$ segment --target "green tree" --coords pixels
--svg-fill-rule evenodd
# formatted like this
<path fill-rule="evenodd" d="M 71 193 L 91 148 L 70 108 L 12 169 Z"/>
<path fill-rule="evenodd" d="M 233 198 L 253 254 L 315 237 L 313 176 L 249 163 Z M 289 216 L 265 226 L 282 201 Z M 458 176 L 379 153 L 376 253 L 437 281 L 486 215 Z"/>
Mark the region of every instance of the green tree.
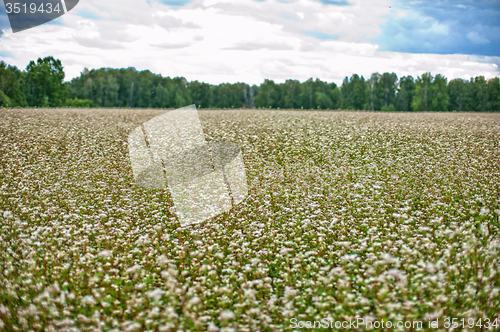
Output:
<path fill-rule="evenodd" d="M 283 107 L 286 108 L 295 109 L 293 108 L 298 108 L 300 103 L 299 99 L 300 89 L 300 82 L 297 80 L 287 80 L 284 84 L 284 95 L 285 93 Z"/>
<path fill-rule="evenodd" d="M 353 87 L 353 109 L 360 110 L 369 109 L 369 94 L 368 85 L 362 75 L 359 79 L 359 75 L 355 75 L 356 77 L 354 78 L 352 83 Z"/>
<path fill-rule="evenodd" d="M 461 112 L 468 111 L 472 110 L 473 106 L 472 95 L 472 86 L 470 82 L 462 79 L 455 79 L 450 81 L 447 88 L 448 92 L 449 99 L 448 110 Z"/>
<path fill-rule="evenodd" d="M 220 84 L 219 86 L 212 90 L 214 92 L 213 105 L 218 108 L 237 108 L 242 107 L 245 102 L 244 91 L 248 86 L 242 83 L 230 84 L 224 83 L 226 84 Z"/>
<path fill-rule="evenodd" d="M 433 111 L 444 112 L 448 111 L 449 97 L 447 90 L 447 79 L 443 76 L 441 74 L 437 74 L 434 79 L 431 85 L 431 110 Z"/>
<path fill-rule="evenodd" d="M 186 100 L 183 95 L 178 86 L 176 86 L 173 94 L 174 98 L 173 103 L 173 107 L 176 108 L 180 108 L 186 106 L 187 106 L 187 104 Z"/>
<path fill-rule="evenodd" d="M 471 79 L 472 87 L 472 93 L 474 101 L 474 111 L 479 112 L 484 112 L 488 111 L 488 104 L 489 96 L 487 82 L 484 76 L 479 76 Z"/>
<path fill-rule="evenodd" d="M 62 65 L 60 60 L 56 60 L 51 56 L 43 58 L 39 58 L 36 63 L 34 61 L 30 61 L 29 65 L 27 66 L 28 80 L 32 93 L 30 103 L 31 106 L 51 106 L 51 107 L 64 105 L 67 93 L 63 81 L 65 76 Z"/>
<path fill-rule="evenodd" d="M 263 84 L 258 88 L 257 93 L 254 100 L 256 107 L 273 108 L 279 107 L 278 104 L 279 98 L 279 94 L 278 90 L 274 81 L 270 80 L 265 80 Z"/>
<path fill-rule="evenodd" d="M 316 88 L 314 80 L 311 78 L 301 84 L 301 91 L 299 95 L 300 105 L 304 108 L 311 109 L 315 108 L 316 101 L 316 97 L 315 92 L 316 92 Z"/>
<path fill-rule="evenodd" d="M 92 101 L 88 99 L 83 99 L 73 98 L 71 99 L 66 99 L 66 106 L 72 107 L 75 108 L 89 108 L 94 107 L 94 105 Z"/>
<path fill-rule="evenodd" d="M 169 90 L 173 91 L 173 98 L 171 106 L 177 108 L 183 107 L 191 104 L 191 97 L 189 93 L 188 84 L 187 80 L 183 77 L 176 77 L 171 80 L 171 84 L 174 88 L 169 88 Z"/>
<path fill-rule="evenodd" d="M 488 109 L 493 112 L 500 112 L 500 80 L 497 76 L 495 78 L 488 80 L 487 84 L 488 88 L 489 101 L 488 102 Z"/>
<path fill-rule="evenodd" d="M 4 62 L 0 60 L 0 106 L 8 107 L 17 106 L 22 106 L 26 105 L 23 94 L 21 90 L 21 81 L 22 73 L 15 67 L 9 66 Z"/>
<path fill-rule="evenodd" d="M 396 97 L 396 101 L 395 108 L 397 111 L 408 112 L 412 110 L 411 106 L 412 104 L 413 98 L 415 91 L 415 82 L 413 76 L 405 76 L 400 79 L 398 91 Z"/>
<path fill-rule="evenodd" d="M 373 74 L 368 81 L 356 74 L 345 78 L 340 89 L 334 84 L 311 78 L 302 83 L 296 80 L 288 80 L 278 85 L 273 80 L 266 80 L 258 87 L 243 83 L 212 85 L 196 81 L 190 83 L 183 77 L 163 77 L 147 70 L 138 72 L 135 68 L 117 69 L 103 68 L 95 70 L 85 69 L 80 76 L 63 85 L 64 73 L 60 61 L 50 57 L 30 62 L 25 72 L 0 62 L 0 105 L 7 106 L 23 105 L 38 106 L 55 106 L 68 105 L 74 107 L 89 107 L 93 105 L 99 107 L 181 107 L 194 102 L 198 107 L 236 108 L 245 107 L 325 109 L 333 109 L 341 107 L 345 109 L 397 110 L 402 111 L 500 111 L 500 84 L 498 78 L 487 80 L 481 75 L 468 81 L 458 79 L 447 82 L 445 76 L 426 73 L 414 80 L 411 76 L 402 77 L 399 82 L 395 73 Z M 65 103 L 66 94 L 68 99 Z"/>
<path fill-rule="evenodd" d="M 392 104 L 394 105 L 396 101 L 396 95 L 398 79 L 396 73 L 389 73 L 385 72 L 380 78 L 380 79 L 376 85 L 376 94 L 375 92 L 376 98 L 375 109 L 379 111 L 383 107 L 387 108 L 388 106 Z"/>
<path fill-rule="evenodd" d="M 375 106 L 377 98 L 376 91 L 379 84 L 381 74 L 377 73 L 373 73 L 368 81 L 368 83 L 370 90 L 370 106 L 371 110 L 375 110 Z"/>
<path fill-rule="evenodd" d="M 342 108 L 349 109 L 361 110 L 366 109 L 370 109 L 370 87 L 369 82 L 365 81 L 363 76 L 359 77 L 356 73 L 349 79 L 345 78 L 341 87 L 342 103 Z"/>
<path fill-rule="evenodd" d="M 331 89 L 329 90 L 330 94 L 329 93 L 330 99 L 331 99 L 333 104 L 331 108 L 336 109 L 340 108 L 341 102 L 341 94 L 340 90 L 335 83 L 331 83 L 330 85 Z"/>
<path fill-rule="evenodd" d="M 164 108 L 169 106 L 170 104 L 170 95 L 168 89 L 160 82 L 153 90 L 152 92 L 153 96 L 151 106 L 155 108 Z"/>
<path fill-rule="evenodd" d="M 429 95 L 431 87 L 431 84 L 433 80 L 433 76 L 427 72 L 422 75 L 422 77 L 418 77 L 415 83 L 415 94 L 412 103 L 412 107 L 413 111 L 429 111 L 429 105 L 430 107 L 429 99 Z"/>
<path fill-rule="evenodd" d="M 319 109 L 329 109 L 333 108 L 333 104 L 334 105 L 331 99 L 326 93 L 322 92 L 316 92 L 316 101 Z"/>
<path fill-rule="evenodd" d="M 250 86 L 246 84 L 244 84 L 243 87 L 244 102 L 243 107 L 247 108 L 245 107 L 255 108 L 254 99 L 255 94 L 257 90 L 257 88 L 254 84 L 254 86 Z"/>
<path fill-rule="evenodd" d="M 189 82 L 189 87 L 191 95 L 193 102 L 197 107 L 202 108 L 206 108 L 210 107 L 211 94 L 212 92 L 210 85 L 206 83 L 202 83 L 197 81 Z"/>
<path fill-rule="evenodd" d="M 102 90 L 103 90 L 102 94 L 104 95 L 103 100 L 104 98 L 103 105 L 105 107 L 111 107 L 119 105 L 118 97 L 119 85 L 115 76 L 111 73 L 110 75 L 106 74 L 103 78 L 103 85 Z"/>

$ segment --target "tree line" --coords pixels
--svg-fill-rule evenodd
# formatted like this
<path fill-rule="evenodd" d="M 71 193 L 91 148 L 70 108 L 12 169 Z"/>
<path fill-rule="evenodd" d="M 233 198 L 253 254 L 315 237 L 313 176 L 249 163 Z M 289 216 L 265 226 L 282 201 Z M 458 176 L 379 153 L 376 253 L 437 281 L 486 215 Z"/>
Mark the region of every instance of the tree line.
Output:
<path fill-rule="evenodd" d="M 197 81 L 188 82 L 184 77 L 169 78 L 148 71 L 138 71 L 134 68 L 120 69 L 103 68 L 83 71 L 80 76 L 64 83 L 65 75 L 61 61 L 49 56 L 30 62 L 25 71 L 0 61 L 0 106 L 7 107 L 23 106 L 38 107 L 108 107 L 179 108 L 193 103 L 199 108 L 220 108 L 325 109 L 371 110 L 378 111 L 421 111 L 500 112 L 500 82 L 498 76 L 490 80 L 480 76 L 468 80 L 454 79 L 448 82 L 447 78 L 439 74 L 424 73 L 416 78 L 409 76 L 398 77 L 395 73 L 375 73 L 368 79 L 356 74 L 344 79 L 341 86 L 311 78 L 304 82 L 289 80 L 281 84 L 267 79 L 260 86 L 243 83 L 213 85 Z"/>

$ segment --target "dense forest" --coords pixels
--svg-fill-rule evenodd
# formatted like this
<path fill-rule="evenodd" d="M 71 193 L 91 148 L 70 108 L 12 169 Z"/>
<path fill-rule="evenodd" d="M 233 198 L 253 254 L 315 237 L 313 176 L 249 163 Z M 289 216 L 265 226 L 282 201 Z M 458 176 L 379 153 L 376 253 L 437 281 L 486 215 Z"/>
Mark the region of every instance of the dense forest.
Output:
<path fill-rule="evenodd" d="M 138 71 L 134 68 L 120 69 L 103 68 L 95 70 L 85 69 L 80 76 L 68 82 L 64 82 L 65 75 L 61 61 L 50 57 L 30 62 L 24 71 L 0 61 L 0 106 L 7 107 L 23 106 L 40 107 L 110 107 L 173 108 L 194 104 L 199 108 L 240 108 L 337 109 L 388 111 L 425 111 L 500 112 L 500 82 L 498 77 L 487 80 L 482 75 L 469 80 L 455 79 L 448 82 L 447 78 L 439 74 L 434 76 L 429 73 L 425 73 L 418 77 L 406 76 L 400 78 L 394 73 L 373 74 L 367 79 L 356 74 L 344 79 L 341 86 L 312 78 L 304 82 L 289 80 L 279 84 L 267 79 L 259 86 L 242 83 L 213 85 L 197 81 L 188 82 L 184 77 L 165 77 L 146 71 Z"/>

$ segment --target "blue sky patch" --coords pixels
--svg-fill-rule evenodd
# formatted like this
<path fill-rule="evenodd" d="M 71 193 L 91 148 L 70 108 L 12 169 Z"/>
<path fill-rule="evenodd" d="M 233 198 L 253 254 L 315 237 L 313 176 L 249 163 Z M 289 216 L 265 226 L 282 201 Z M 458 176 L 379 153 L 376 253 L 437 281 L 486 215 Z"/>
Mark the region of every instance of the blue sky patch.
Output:
<path fill-rule="evenodd" d="M 325 40 L 335 40 L 340 38 L 340 36 L 336 35 L 327 34 L 322 32 L 316 31 L 301 31 L 301 33 L 314 37 L 318 39 Z"/>
<path fill-rule="evenodd" d="M 300 19 L 295 15 L 287 13 L 283 13 L 281 14 L 280 15 L 280 16 L 286 19 L 294 21 L 298 21 Z"/>
<path fill-rule="evenodd" d="M 351 5 L 348 0 L 316 0 L 318 1 L 325 5 L 346 6 L 350 6 Z M 291 1 L 285 0 L 278 0 L 278 2 L 283 3 L 291 3 Z M 263 2 L 266 0 L 254 0 L 259 2 Z"/>
<path fill-rule="evenodd" d="M 325 5 L 346 6 L 350 6 L 351 4 L 346 0 L 317 0 L 320 2 Z"/>
<path fill-rule="evenodd" d="M 56 25 L 60 26 L 64 26 L 64 23 L 62 19 L 62 16 L 59 17 L 53 20 L 46 23 L 44 24 Z"/>
<path fill-rule="evenodd" d="M 11 29 L 10 23 L 7 15 L 6 10 L 4 5 L 0 4 L 0 38 L 3 34 L 2 30 L 9 29 Z"/>
<path fill-rule="evenodd" d="M 101 17 L 89 11 L 84 10 L 76 12 L 78 13 L 75 14 L 78 15 L 84 18 L 97 20 L 102 18 Z"/>
<path fill-rule="evenodd" d="M 491 56 L 500 56 L 500 2 L 496 0 L 485 0 L 473 1 L 461 0 L 455 1 L 433 0 L 411 1 L 393 0 L 392 8 L 406 10 L 407 16 L 397 18 L 390 16 L 387 22 L 381 26 L 383 33 L 372 41 L 380 45 L 380 50 L 407 53 L 463 54 L 471 54 Z"/>
<path fill-rule="evenodd" d="M 0 51 L 0 57 L 9 58 L 15 59 L 13 58 L 15 58 L 13 54 L 7 51 Z"/>
<path fill-rule="evenodd" d="M 176 9 L 184 6 L 190 3 L 192 1 L 190 0 L 155 0 L 162 4 L 170 7 Z M 150 5 L 151 1 L 152 0 L 147 0 Z"/>

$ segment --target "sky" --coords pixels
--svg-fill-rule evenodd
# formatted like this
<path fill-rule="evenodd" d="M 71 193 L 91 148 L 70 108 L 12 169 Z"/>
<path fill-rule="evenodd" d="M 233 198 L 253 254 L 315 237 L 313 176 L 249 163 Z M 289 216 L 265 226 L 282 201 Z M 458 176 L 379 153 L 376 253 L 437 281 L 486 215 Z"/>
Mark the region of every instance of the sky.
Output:
<path fill-rule="evenodd" d="M 170 77 L 182 76 L 190 81 L 197 80 L 213 84 L 243 82 L 260 85 L 266 78 L 282 83 L 287 79 L 306 80 L 311 77 L 338 84 L 355 73 L 369 78 L 372 73 L 394 72 L 400 77 L 407 75 L 418 76 L 425 72 L 444 75 L 450 80 L 456 78 L 468 79 L 480 75 L 490 78 L 500 76 L 500 0 L 427 0 L 413 1 L 391 0 L 125 0 L 81 0 L 73 10 L 49 23 L 16 33 L 12 33 L 4 4 L 0 4 L 0 59 L 23 70 L 31 60 L 51 55 L 61 60 L 66 73 L 66 81 L 78 76 L 85 69 L 134 67 L 138 70 L 147 70 Z"/>

